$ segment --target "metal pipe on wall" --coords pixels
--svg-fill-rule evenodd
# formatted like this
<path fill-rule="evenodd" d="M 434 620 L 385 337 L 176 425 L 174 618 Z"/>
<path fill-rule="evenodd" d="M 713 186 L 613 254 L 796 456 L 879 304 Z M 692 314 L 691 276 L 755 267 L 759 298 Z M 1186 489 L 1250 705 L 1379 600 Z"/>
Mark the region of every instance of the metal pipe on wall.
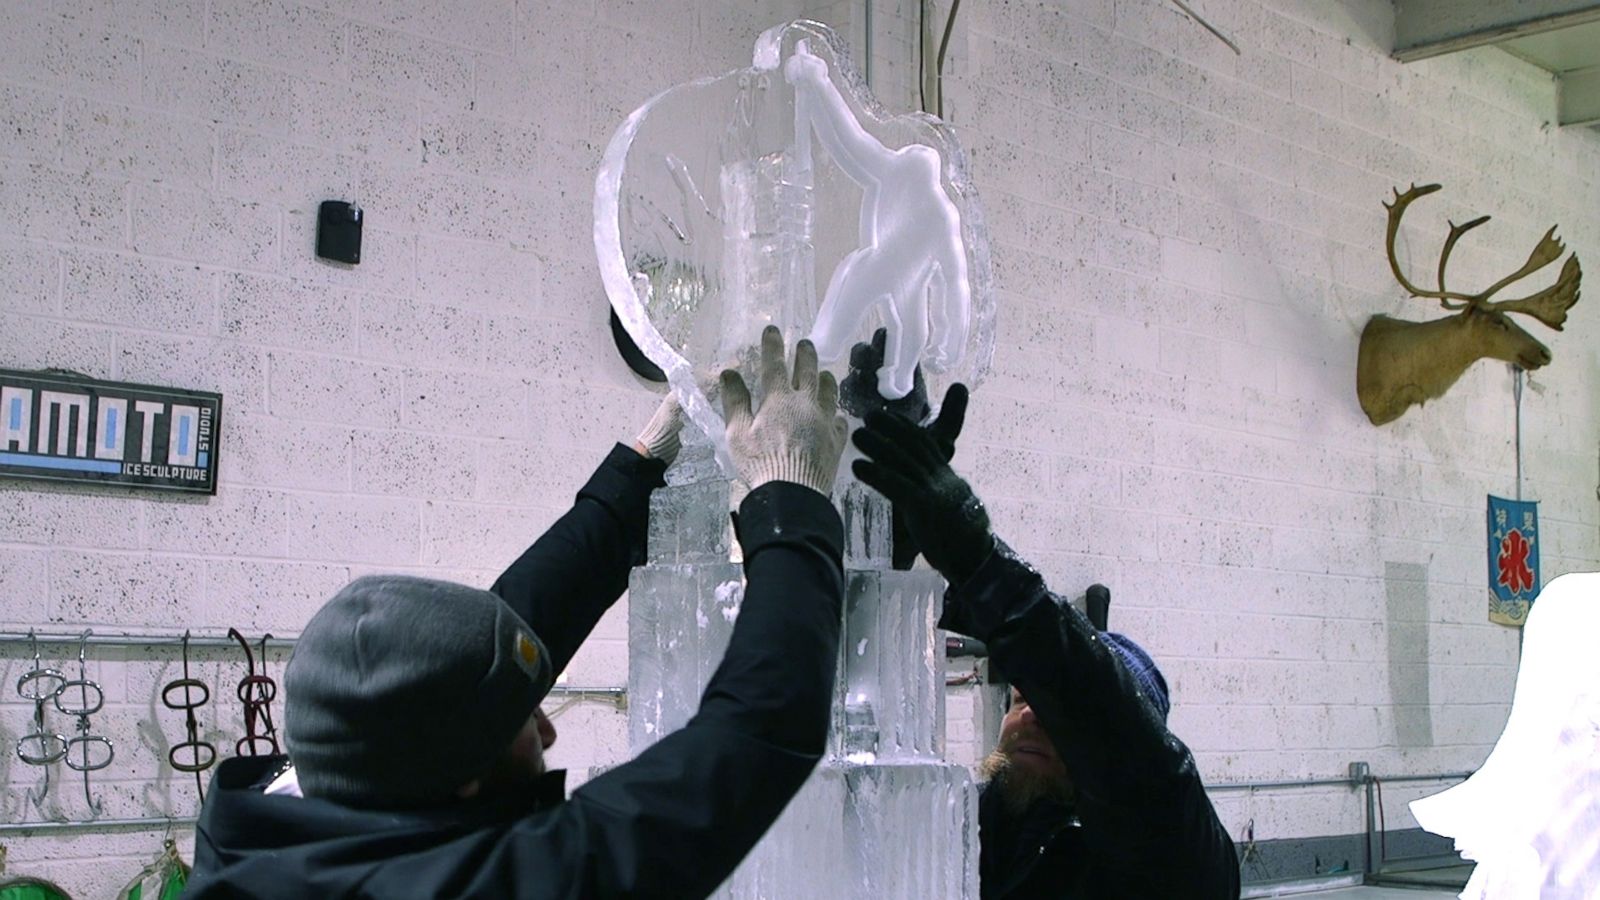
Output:
<path fill-rule="evenodd" d="M 1349 777 L 1274 781 L 1226 783 L 1206 785 L 1207 791 L 1243 790 L 1248 789 L 1275 789 L 1320 786 L 1345 785 L 1355 787 L 1370 783 L 1375 777 L 1370 776 L 1364 777 Z M 1383 782 L 1397 783 L 1463 779 L 1470 777 L 1474 773 L 1470 771 L 1388 776 L 1375 778 Z"/>
<path fill-rule="evenodd" d="M 85 639 L 79 634 L 63 634 L 2 632 L 0 636 L 0 647 L 11 645 L 27 646 L 31 644 L 78 647 L 81 643 L 97 647 L 136 648 L 178 648 L 185 640 L 182 633 L 152 633 L 92 634 Z M 550 689 L 550 694 L 605 697 L 618 700 L 626 696 L 627 691 L 625 686 L 572 686 L 557 684 Z M 227 637 L 211 637 L 191 634 L 188 638 L 189 648 L 220 649 L 238 649 L 237 641 Z M 298 635 L 285 637 L 271 636 L 268 643 L 268 649 L 292 648 L 298 640 Z"/>
<path fill-rule="evenodd" d="M 35 641 L 40 645 L 69 645 L 76 648 L 82 642 L 89 646 L 135 648 L 164 647 L 168 645 L 180 646 L 185 638 L 183 633 L 155 633 L 91 634 L 85 639 L 78 635 L 36 633 L 32 634 L 0 633 L 0 646 L 11 645 L 27 645 Z M 238 649 L 238 643 L 234 639 L 223 636 L 210 637 L 191 634 L 188 640 L 190 648 L 227 649 Z M 293 647 L 298 635 L 286 637 L 271 636 L 268 643 L 269 649 L 281 646 Z"/>
<path fill-rule="evenodd" d="M 196 816 L 174 816 L 168 817 L 133 818 L 74 821 L 50 821 L 26 823 L 0 823 L 0 834 L 43 832 L 73 832 L 108 829 L 153 830 L 160 828 L 192 828 L 197 822 Z"/>
<path fill-rule="evenodd" d="M 1207 791 L 1247 790 L 1256 789 L 1276 789 L 1341 785 L 1352 787 L 1360 786 L 1360 781 L 1346 777 L 1342 778 L 1312 779 L 1262 782 L 1246 782 L 1205 785 Z"/>

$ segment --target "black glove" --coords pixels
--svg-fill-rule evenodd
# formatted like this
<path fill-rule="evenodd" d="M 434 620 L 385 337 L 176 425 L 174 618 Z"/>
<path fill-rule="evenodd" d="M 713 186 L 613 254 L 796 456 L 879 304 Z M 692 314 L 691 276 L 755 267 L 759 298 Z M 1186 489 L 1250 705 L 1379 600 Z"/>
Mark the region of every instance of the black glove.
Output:
<path fill-rule="evenodd" d="M 956 384 L 947 395 L 946 408 L 928 430 L 892 413 L 877 411 L 868 414 L 864 427 L 854 431 L 853 442 L 869 458 L 855 461 L 852 468 L 857 478 L 888 498 L 903 517 L 906 528 L 932 566 L 953 585 L 960 585 L 971 577 L 993 549 L 994 541 L 985 509 L 969 485 L 950 468 L 945 446 L 953 449 L 954 435 L 942 446 L 939 435 L 959 432 L 965 412 L 966 389 Z"/>
<path fill-rule="evenodd" d="M 949 464 L 955 452 L 955 443 L 961 432 L 968 403 L 968 391 L 964 384 L 956 383 L 948 389 L 936 420 L 922 428 L 924 434 L 932 438 L 942 461 Z M 893 570 L 911 570 L 920 549 L 919 543 L 907 522 L 907 515 L 900 503 L 892 504 L 892 531 L 891 562 Z"/>
<path fill-rule="evenodd" d="M 884 399 L 878 391 L 877 373 L 883 362 L 886 350 L 886 329 L 878 328 L 869 343 L 863 342 L 853 345 L 850 358 L 850 370 L 840 387 L 841 405 L 848 413 L 863 419 L 874 410 L 887 410 L 919 424 L 930 414 L 925 382 L 919 366 L 914 369 L 913 389 L 906 397 L 893 401 Z M 924 429 L 935 438 L 945 463 L 953 458 L 956 440 L 962 428 L 967 402 L 967 388 L 957 383 L 948 390 L 937 419 Z M 895 504 L 892 513 L 892 568 L 905 571 L 912 567 L 919 552 L 918 543 L 907 525 L 900 504 Z"/>
<path fill-rule="evenodd" d="M 851 351 L 849 371 L 840 386 L 840 406 L 853 416 L 863 419 L 873 410 L 888 410 L 918 423 L 922 422 L 930 413 L 925 382 L 919 366 L 914 369 L 912 391 L 899 400 L 886 400 L 878 391 L 877 372 L 883 365 L 886 349 L 886 328 L 878 328 L 874 333 L 870 343 L 861 342 L 854 345 Z"/>

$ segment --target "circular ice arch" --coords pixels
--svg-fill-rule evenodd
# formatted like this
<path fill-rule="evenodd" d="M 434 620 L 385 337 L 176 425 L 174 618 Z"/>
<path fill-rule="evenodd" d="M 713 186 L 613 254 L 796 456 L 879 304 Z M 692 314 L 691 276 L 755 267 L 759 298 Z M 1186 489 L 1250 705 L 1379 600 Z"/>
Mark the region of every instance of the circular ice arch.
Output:
<path fill-rule="evenodd" d="M 835 32 L 820 23 L 800 20 L 769 29 L 756 40 L 752 66 L 668 88 L 636 109 L 617 130 L 606 149 L 596 181 L 594 238 L 601 277 L 611 305 L 636 345 L 665 372 L 689 417 L 711 440 L 724 475 L 735 476 L 719 411 L 705 391 L 723 368 L 741 368 L 754 388 L 751 352 L 764 325 L 778 325 L 790 344 L 810 336 L 825 365 L 842 380 L 851 346 L 884 326 L 889 343 L 877 385 L 887 400 L 909 391 L 914 367 L 920 367 L 935 402 L 955 380 L 976 388 L 991 363 L 994 337 L 994 305 L 986 227 L 961 147 L 949 125 L 923 112 L 889 115 L 866 88 Z"/>

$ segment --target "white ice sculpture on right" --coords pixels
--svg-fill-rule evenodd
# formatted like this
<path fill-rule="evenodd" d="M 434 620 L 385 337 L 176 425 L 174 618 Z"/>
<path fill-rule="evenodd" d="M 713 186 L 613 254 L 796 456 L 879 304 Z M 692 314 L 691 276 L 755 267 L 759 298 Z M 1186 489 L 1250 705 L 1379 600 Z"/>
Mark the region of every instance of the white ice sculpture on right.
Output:
<path fill-rule="evenodd" d="M 1593 649 L 1600 632 L 1600 572 L 1562 575 L 1544 588 L 1525 621 L 1523 649 L 1511 711 L 1502 735 L 1485 763 L 1464 783 L 1410 804 L 1417 822 L 1428 831 L 1455 839 L 1456 849 L 1478 864 L 1461 897 L 1470 900 L 1591 900 L 1600 897 L 1600 654 Z"/>
<path fill-rule="evenodd" d="M 940 183 L 943 165 L 938 150 L 921 143 L 890 149 L 862 127 L 829 76 L 827 65 L 801 40 L 784 66 L 785 79 L 796 89 L 796 133 L 803 147 L 808 144 L 803 129 L 808 127 L 846 176 L 864 190 L 859 212 L 859 246 L 836 265 L 810 335 L 822 363 L 834 362 L 846 353 L 866 316 L 876 309 L 884 319 L 888 336 L 884 363 L 878 375 L 879 392 L 887 399 L 900 399 L 912 391 L 914 371 L 923 358 L 937 372 L 960 363 L 970 322 L 970 292 L 959 210 Z"/>

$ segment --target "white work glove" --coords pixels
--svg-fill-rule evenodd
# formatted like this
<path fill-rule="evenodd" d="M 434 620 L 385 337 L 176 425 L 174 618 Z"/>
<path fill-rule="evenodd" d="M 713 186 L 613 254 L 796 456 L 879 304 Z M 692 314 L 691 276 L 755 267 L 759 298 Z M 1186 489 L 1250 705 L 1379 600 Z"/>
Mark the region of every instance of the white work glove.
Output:
<path fill-rule="evenodd" d="M 669 392 L 663 400 L 645 427 L 635 439 L 634 449 L 643 456 L 661 460 L 670 467 L 675 460 L 681 447 L 679 434 L 682 427 L 682 412 L 675 393 Z"/>
<path fill-rule="evenodd" d="M 761 408 L 752 415 L 750 392 L 741 376 L 734 370 L 725 370 L 720 378 L 728 445 L 740 475 L 752 490 L 770 481 L 785 481 L 807 486 L 825 495 L 830 493 L 847 436 L 846 419 L 838 413 L 838 386 L 832 373 L 818 371 L 817 351 L 809 340 L 801 340 L 797 346 L 792 380 L 785 362 L 783 337 L 777 328 L 769 325 L 761 336 L 760 374 L 763 397 Z"/>

